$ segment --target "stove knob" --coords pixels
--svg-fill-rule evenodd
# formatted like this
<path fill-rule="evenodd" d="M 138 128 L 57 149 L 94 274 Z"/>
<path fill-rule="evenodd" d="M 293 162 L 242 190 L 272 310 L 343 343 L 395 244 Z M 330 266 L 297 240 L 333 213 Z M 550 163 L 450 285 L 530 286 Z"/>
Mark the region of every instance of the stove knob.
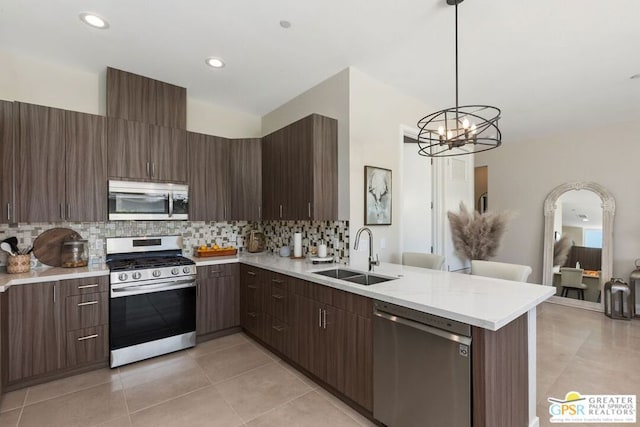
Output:
<path fill-rule="evenodd" d="M 172 267 L 171 274 L 174 275 L 178 275 L 180 273 L 180 269 L 176 267 L 174 267 L 173 269 Z"/>
<path fill-rule="evenodd" d="M 183 268 L 183 271 L 185 274 L 189 274 L 191 271 L 190 267 L 187 266 Z"/>
<path fill-rule="evenodd" d="M 160 277 L 161 273 L 161 271 L 159 270 L 154 270 L 152 274 L 154 278 L 155 277 Z"/>
<path fill-rule="evenodd" d="M 119 280 L 122 281 L 126 281 L 128 277 L 129 276 L 125 273 L 120 273 L 118 277 Z"/>
<path fill-rule="evenodd" d="M 133 279 L 137 280 L 141 278 L 141 276 L 142 276 L 140 272 L 134 272 L 132 275 Z"/>

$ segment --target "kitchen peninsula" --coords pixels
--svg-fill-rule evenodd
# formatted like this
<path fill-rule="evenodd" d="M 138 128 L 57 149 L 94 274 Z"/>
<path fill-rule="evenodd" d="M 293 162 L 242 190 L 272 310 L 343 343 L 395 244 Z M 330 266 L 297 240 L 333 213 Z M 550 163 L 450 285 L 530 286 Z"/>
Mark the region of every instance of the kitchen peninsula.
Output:
<path fill-rule="evenodd" d="M 369 287 L 319 275 L 315 272 L 343 266 L 334 265 L 313 265 L 307 260 L 297 260 L 262 254 L 250 254 L 245 256 L 220 259 L 196 259 L 198 268 L 213 267 L 217 264 L 240 263 L 239 297 L 240 324 L 245 332 L 257 339 L 285 360 L 300 369 L 370 417 L 373 413 L 372 342 L 372 316 L 374 300 L 386 302 L 470 325 L 472 342 L 473 426 L 538 425 L 535 412 L 536 306 L 553 294 L 554 288 L 385 263 L 375 269 L 375 274 L 393 279 Z M 106 269 L 98 267 L 65 272 L 60 269 L 46 269 L 20 275 L 0 275 L 0 290 L 6 293 L 11 287 L 38 282 L 107 275 Z M 324 315 L 324 331 L 313 330 L 318 324 L 318 307 Z M 366 271 L 366 265 L 350 265 L 349 269 Z M 342 322 L 339 329 L 327 333 L 337 320 Z M 316 324 L 305 324 L 300 320 L 306 315 Z M 7 308 L 8 296 L 3 293 L 3 308 Z M 335 341 L 337 331 L 342 338 Z"/>

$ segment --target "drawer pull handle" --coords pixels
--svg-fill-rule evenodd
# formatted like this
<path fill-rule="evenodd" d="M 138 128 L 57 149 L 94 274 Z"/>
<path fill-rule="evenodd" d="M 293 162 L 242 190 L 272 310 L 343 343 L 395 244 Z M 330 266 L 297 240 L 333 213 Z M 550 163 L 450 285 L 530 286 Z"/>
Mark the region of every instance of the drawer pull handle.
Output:
<path fill-rule="evenodd" d="M 212 270 L 208 273 L 211 275 L 215 274 L 219 274 L 220 272 L 220 270 Z"/>
<path fill-rule="evenodd" d="M 256 276 L 256 273 L 252 271 L 247 271 L 247 274 L 251 276 Z"/>
<path fill-rule="evenodd" d="M 284 331 L 285 328 L 282 326 L 274 326 L 276 325 L 272 326 L 272 328 L 278 332 L 280 332 Z"/>
<path fill-rule="evenodd" d="M 77 305 L 79 307 L 86 306 L 98 304 L 98 301 L 89 301 L 87 302 L 78 303 Z"/>
<path fill-rule="evenodd" d="M 100 335 L 96 334 L 92 334 L 94 335 L 90 335 L 82 337 L 77 338 L 78 341 L 83 341 L 85 340 L 97 338 Z"/>
<path fill-rule="evenodd" d="M 281 284 L 285 281 L 278 279 L 272 279 L 272 282 L 277 284 Z"/>
<path fill-rule="evenodd" d="M 250 289 L 255 289 L 253 290 L 257 289 L 257 286 L 253 285 L 248 285 L 249 290 Z"/>
<path fill-rule="evenodd" d="M 250 317 L 255 318 L 257 317 L 257 314 L 253 312 L 249 312 L 246 314 Z"/>
<path fill-rule="evenodd" d="M 81 289 L 94 288 L 99 286 L 99 284 L 92 284 L 88 285 L 80 285 L 79 284 L 78 289 Z"/>
<path fill-rule="evenodd" d="M 277 300 L 281 300 L 285 298 L 284 297 L 283 295 L 273 294 L 272 297 L 273 298 Z"/>

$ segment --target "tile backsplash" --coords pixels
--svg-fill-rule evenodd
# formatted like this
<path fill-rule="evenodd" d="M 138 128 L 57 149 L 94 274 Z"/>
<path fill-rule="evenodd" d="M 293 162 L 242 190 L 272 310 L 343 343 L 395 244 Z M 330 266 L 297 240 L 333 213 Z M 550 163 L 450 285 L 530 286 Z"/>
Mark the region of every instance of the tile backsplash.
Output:
<path fill-rule="evenodd" d="M 294 232 L 303 233 L 303 255 L 307 254 L 310 246 L 317 246 L 320 240 L 324 240 L 328 247 L 328 253 L 339 256 L 341 262 L 348 262 L 348 221 L 273 221 L 253 222 L 241 221 L 219 222 L 173 221 L 115 221 L 95 223 L 37 223 L 10 225 L 0 224 L 0 240 L 13 236 L 18 238 L 19 249 L 30 247 L 38 236 L 45 230 L 59 227 L 72 229 L 88 240 L 90 263 L 103 263 L 105 259 L 105 238 L 113 237 L 168 235 L 183 235 L 184 255 L 192 255 L 194 246 L 216 243 L 222 246 L 237 246 L 241 252 L 245 247 L 245 240 L 249 231 L 254 228 L 264 232 L 268 251 L 277 253 L 280 247 L 291 242 Z M 1 252 L 0 265 L 6 265 L 6 254 Z"/>

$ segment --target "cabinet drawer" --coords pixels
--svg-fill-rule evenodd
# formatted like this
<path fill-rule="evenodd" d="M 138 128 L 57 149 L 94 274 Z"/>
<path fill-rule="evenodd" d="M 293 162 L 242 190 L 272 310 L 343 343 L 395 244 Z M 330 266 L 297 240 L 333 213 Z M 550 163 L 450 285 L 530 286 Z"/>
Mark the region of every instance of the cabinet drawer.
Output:
<path fill-rule="evenodd" d="M 68 367 L 106 360 L 108 359 L 108 325 L 94 327 L 81 329 L 66 333 L 66 354 Z"/>
<path fill-rule="evenodd" d="M 201 267 L 198 267 L 197 271 L 199 276 L 206 278 L 213 278 L 233 276 L 236 275 L 238 264 L 221 264 L 219 265 L 213 265 Z"/>
<path fill-rule="evenodd" d="M 101 292 L 109 292 L 109 276 L 99 276 L 88 278 L 63 280 L 59 282 L 64 295 L 78 295 Z"/>
<path fill-rule="evenodd" d="M 286 356 L 293 360 L 297 360 L 297 337 L 294 328 L 288 324 L 276 319 L 271 319 L 270 331 L 270 344 L 276 349 Z"/>
<path fill-rule="evenodd" d="M 95 326 L 108 324 L 109 293 L 106 292 L 88 294 L 71 296 L 67 297 L 65 302 L 66 322 L 66 330 L 68 331 Z"/>

